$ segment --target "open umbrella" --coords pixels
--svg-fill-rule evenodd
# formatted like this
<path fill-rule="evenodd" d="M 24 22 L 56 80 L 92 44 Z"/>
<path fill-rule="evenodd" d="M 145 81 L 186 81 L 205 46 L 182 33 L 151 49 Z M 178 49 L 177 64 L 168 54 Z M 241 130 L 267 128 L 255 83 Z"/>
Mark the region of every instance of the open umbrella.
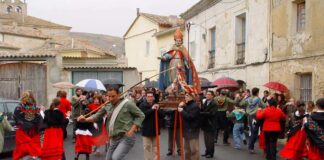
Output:
<path fill-rule="evenodd" d="M 264 85 L 264 86 L 270 89 L 271 89 L 282 92 L 287 92 L 288 90 L 288 89 L 284 84 L 277 82 L 269 82 L 265 84 Z"/>
<path fill-rule="evenodd" d="M 199 77 L 200 83 L 201 88 L 204 89 L 212 88 L 217 87 L 217 85 L 213 85 L 208 79 L 201 77 Z"/>
<path fill-rule="evenodd" d="M 110 79 L 107 79 L 103 81 L 103 85 L 107 88 L 111 87 L 118 88 L 119 90 L 119 88 L 124 86 L 124 85 L 120 80 L 112 78 L 108 78 Z"/>
<path fill-rule="evenodd" d="M 234 91 L 238 89 L 239 87 L 239 85 L 236 80 L 233 79 L 228 77 L 224 77 L 217 79 L 214 81 L 213 81 L 212 85 L 217 85 L 219 91 L 219 89 L 228 89 L 232 91 Z"/>
<path fill-rule="evenodd" d="M 103 86 L 102 82 L 96 79 L 87 79 L 83 80 L 77 83 L 76 86 L 89 90 L 101 90 L 106 91 L 106 89 L 104 85 Z"/>
<path fill-rule="evenodd" d="M 74 85 L 70 82 L 60 82 L 56 83 L 52 84 L 52 85 L 54 88 L 65 89 L 70 89 L 75 87 L 75 85 Z"/>

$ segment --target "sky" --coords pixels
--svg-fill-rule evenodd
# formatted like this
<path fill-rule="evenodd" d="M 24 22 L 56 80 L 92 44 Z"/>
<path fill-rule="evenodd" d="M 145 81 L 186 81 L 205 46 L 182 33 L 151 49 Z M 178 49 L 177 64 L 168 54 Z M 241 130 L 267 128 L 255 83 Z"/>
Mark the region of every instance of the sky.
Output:
<path fill-rule="evenodd" d="M 200 0 L 26 0 L 28 7 L 27 11 L 29 15 L 72 27 L 72 31 L 77 32 L 83 32 L 103 34 L 122 37 L 136 17 L 136 8 L 140 8 L 140 12 L 162 15 L 178 15 L 184 12 Z"/>

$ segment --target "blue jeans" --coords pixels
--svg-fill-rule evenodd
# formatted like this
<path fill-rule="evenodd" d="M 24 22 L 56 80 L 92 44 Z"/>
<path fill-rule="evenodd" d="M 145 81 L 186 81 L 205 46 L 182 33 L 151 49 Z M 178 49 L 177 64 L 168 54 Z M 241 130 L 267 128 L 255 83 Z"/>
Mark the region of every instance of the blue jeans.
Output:
<path fill-rule="evenodd" d="M 127 154 L 134 145 L 136 140 L 135 134 L 131 137 L 129 137 L 125 136 L 119 139 L 111 139 L 110 142 L 109 148 L 106 156 L 106 160 L 123 160 Z"/>
<path fill-rule="evenodd" d="M 233 129 L 233 136 L 235 147 L 236 148 L 241 148 L 241 141 L 246 138 L 245 137 L 243 130 L 244 130 L 244 123 L 235 123 Z"/>

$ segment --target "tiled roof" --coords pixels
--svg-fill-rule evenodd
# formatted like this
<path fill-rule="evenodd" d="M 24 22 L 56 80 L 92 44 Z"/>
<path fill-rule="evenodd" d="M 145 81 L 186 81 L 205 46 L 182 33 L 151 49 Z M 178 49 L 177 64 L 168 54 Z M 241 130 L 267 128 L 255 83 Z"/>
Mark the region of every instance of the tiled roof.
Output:
<path fill-rule="evenodd" d="M 55 57 L 56 55 L 56 53 L 54 52 L 44 52 L 34 51 L 30 51 L 22 52 L 24 51 L 15 52 L 9 51 L 11 52 L 1 51 L 0 52 L 0 58 L 38 58 Z"/>
<path fill-rule="evenodd" d="M 11 49 L 18 50 L 21 48 L 5 43 L 6 42 L 1 42 L 0 40 L 0 48 Z"/>
<path fill-rule="evenodd" d="M 36 29 L 30 28 L 15 27 L 11 26 L 1 26 L 0 29 L 0 33 L 16 35 L 21 36 L 31 37 L 35 38 L 48 39 L 49 37 L 43 34 L 42 33 L 41 31 Z"/>
<path fill-rule="evenodd" d="M 104 49 L 99 48 L 91 44 L 88 39 L 80 38 L 74 38 L 69 35 L 61 35 L 59 36 L 55 36 L 43 46 L 44 49 L 48 49 L 55 50 L 63 51 L 68 50 L 66 51 L 75 50 L 90 50 L 96 52 L 101 55 L 109 55 L 115 57 L 115 55 L 113 52 L 104 50 Z M 52 43 L 57 44 L 56 47 L 52 47 L 51 45 Z"/>
<path fill-rule="evenodd" d="M 217 3 L 221 1 L 222 0 L 200 0 L 199 2 L 194 5 L 186 11 L 179 16 L 183 18 L 186 20 L 187 20 L 197 15 L 203 11 L 213 6 Z"/>
<path fill-rule="evenodd" d="M 137 68 L 134 67 L 119 67 L 103 66 L 65 66 L 62 68 L 67 69 L 130 69 L 132 70 Z"/>
<path fill-rule="evenodd" d="M 164 16 L 152 14 L 146 13 L 140 13 L 141 16 L 145 17 L 154 22 L 160 25 L 160 26 L 167 27 L 172 27 L 179 26 L 184 24 L 184 20 L 183 19 L 173 15 L 169 16 Z"/>
<path fill-rule="evenodd" d="M 0 20 L 1 18 L 3 22 L 1 23 L 9 25 L 14 22 L 15 22 L 20 26 L 28 26 L 46 28 L 65 29 L 71 29 L 71 27 L 55 23 L 45 20 L 31 16 L 28 16 L 16 13 L 12 13 L 8 14 L 0 14 Z"/>

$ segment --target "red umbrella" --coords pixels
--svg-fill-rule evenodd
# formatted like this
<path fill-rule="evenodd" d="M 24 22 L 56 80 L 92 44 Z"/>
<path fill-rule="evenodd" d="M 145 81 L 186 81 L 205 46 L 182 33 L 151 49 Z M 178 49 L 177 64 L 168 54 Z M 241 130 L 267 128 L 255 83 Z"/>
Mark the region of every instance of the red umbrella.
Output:
<path fill-rule="evenodd" d="M 282 92 L 287 92 L 288 90 L 288 89 L 284 84 L 277 82 L 269 82 L 265 84 L 264 85 L 264 86 L 270 89 L 271 89 Z"/>
<path fill-rule="evenodd" d="M 238 89 L 239 87 L 239 85 L 236 80 L 233 79 L 228 77 L 224 77 L 220 78 L 216 80 L 212 83 L 212 85 L 216 85 L 218 86 L 218 90 L 221 89 L 228 89 L 232 91 L 234 91 Z"/>

